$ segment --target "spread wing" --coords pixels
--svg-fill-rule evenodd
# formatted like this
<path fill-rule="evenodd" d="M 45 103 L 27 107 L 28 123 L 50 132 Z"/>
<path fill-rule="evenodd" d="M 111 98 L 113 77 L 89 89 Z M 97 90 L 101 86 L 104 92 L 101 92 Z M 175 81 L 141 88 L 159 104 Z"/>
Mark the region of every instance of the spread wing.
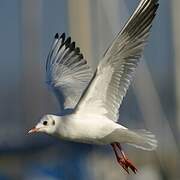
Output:
<path fill-rule="evenodd" d="M 71 38 L 69 36 L 66 40 L 64 32 L 59 38 L 58 34 L 55 35 L 53 44 L 48 56 L 46 63 L 46 76 L 48 85 L 50 86 L 57 97 L 61 106 L 61 109 L 73 109 L 76 105 L 80 98 L 84 90 L 88 84 L 92 77 L 92 73 L 91 70 L 87 64 L 87 61 L 85 60 L 78 47 L 75 47 L 75 42 L 71 42 Z"/>
<path fill-rule="evenodd" d="M 120 32 L 115 39 L 112 44 L 106 52 L 103 58 L 100 62 L 97 69 L 96 74 L 87 89 L 77 107 L 76 111 L 80 113 L 86 113 L 90 112 L 99 115 L 104 115 L 113 121 L 117 121 L 119 116 L 119 110 L 120 106 L 130 84 L 136 68 L 140 59 L 142 55 L 143 50 L 148 37 L 150 29 L 158 7 L 158 0 L 141 0 L 137 8 L 124 27 Z"/>

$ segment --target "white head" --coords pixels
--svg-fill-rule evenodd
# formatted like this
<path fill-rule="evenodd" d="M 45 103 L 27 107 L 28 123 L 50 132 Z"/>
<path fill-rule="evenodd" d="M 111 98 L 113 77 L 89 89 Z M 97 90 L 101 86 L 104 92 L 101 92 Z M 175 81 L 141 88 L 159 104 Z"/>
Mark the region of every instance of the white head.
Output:
<path fill-rule="evenodd" d="M 57 125 L 57 121 L 58 123 L 56 116 L 52 115 L 48 115 L 50 114 L 43 116 L 38 124 L 27 133 L 43 132 L 48 133 L 46 134 L 51 134 L 55 133 Z"/>

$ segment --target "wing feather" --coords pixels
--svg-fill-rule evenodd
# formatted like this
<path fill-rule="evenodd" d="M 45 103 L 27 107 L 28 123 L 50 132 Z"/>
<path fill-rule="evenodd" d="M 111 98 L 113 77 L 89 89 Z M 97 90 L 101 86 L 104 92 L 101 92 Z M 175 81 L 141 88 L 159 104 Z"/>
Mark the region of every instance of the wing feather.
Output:
<path fill-rule="evenodd" d="M 152 22 L 156 14 L 156 11 L 158 7 L 158 0 L 141 0 L 137 8 L 126 24 L 117 36 L 111 45 L 105 53 L 104 57 L 100 62 L 97 69 L 96 75 L 86 90 L 77 107 L 76 112 L 81 113 L 81 112 L 85 113 L 95 113 L 101 115 L 106 115 L 110 119 L 117 122 L 119 115 L 119 108 L 131 82 L 136 68 L 138 64 L 148 37 L 152 24 Z"/>
<path fill-rule="evenodd" d="M 71 38 L 69 36 L 66 40 L 64 32 L 60 37 L 56 34 L 50 51 L 46 62 L 46 72 L 47 82 L 49 86 L 50 86 L 57 97 L 61 106 L 61 109 L 72 109 L 75 107 L 79 100 L 83 92 L 90 81 L 93 75 L 92 71 L 91 70 L 83 56 L 80 52 L 80 49 L 77 47 L 75 47 L 75 42 L 71 42 Z"/>

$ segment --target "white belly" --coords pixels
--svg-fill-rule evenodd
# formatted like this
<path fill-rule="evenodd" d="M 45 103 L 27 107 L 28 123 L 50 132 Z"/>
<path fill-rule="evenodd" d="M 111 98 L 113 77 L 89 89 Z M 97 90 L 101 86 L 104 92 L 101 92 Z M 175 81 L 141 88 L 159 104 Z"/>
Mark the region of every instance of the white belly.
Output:
<path fill-rule="evenodd" d="M 103 141 L 103 138 L 114 131 L 117 128 L 119 128 L 119 125 L 114 122 L 109 120 L 105 117 L 100 117 L 88 116 L 80 117 L 73 115 L 74 116 L 70 116 L 63 121 L 62 121 L 56 134 L 59 137 L 67 140 L 85 143 L 96 144 L 105 144 L 108 142 Z"/>

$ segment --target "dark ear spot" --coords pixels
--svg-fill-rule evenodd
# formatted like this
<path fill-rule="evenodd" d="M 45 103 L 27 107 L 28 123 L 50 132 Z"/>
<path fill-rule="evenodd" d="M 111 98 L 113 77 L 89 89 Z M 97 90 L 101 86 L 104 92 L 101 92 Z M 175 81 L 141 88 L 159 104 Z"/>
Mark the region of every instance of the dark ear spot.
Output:
<path fill-rule="evenodd" d="M 53 120 L 52 123 L 52 125 L 55 125 L 55 120 Z"/>

